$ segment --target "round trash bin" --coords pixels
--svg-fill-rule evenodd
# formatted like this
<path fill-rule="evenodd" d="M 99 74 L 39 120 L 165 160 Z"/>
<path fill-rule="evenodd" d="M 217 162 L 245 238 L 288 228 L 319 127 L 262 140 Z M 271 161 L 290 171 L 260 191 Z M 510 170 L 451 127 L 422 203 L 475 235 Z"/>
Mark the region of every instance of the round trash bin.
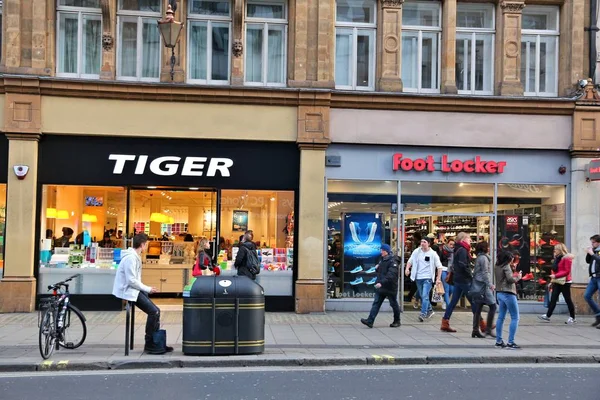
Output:
<path fill-rule="evenodd" d="M 200 276 L 193 283 L 189 291 L 185 293 L 183 316 L 183 353 L 187 355 L 221 355 L 244 354 L 259 354 L 264 352 L 264 329 L 265 323 L 264 300 L 264 292 L 262 287 L 254 281 L 244 276 Z"/>

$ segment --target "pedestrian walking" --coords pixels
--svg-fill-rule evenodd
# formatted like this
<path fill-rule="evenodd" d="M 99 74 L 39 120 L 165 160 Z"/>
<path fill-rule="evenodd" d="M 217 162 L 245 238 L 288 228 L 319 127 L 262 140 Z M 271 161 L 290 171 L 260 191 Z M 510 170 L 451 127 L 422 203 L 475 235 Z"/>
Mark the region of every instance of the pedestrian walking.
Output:
<path fill-rule="evenodd" d="M 495 288 L 492 282 L 492 272 L 493 272 L 491 260 L 489 254 L 489 245 L 487 241 L 478 242 L 475 248 L 477 256 L 473 274 L 473 280 L 471 288 L 471 297 L 473 304 L 473 325 L 472 338 L 484 338 L 485 336 L 496 337 L 492 333 L 494 316 L 496 311 L 496 300 L 493 292 Z M 481 315 L 484 304 L 489 307 L 486 324 L 482 324 L 482 319 Z M 480 333 L 480 326 L 482 331 Z"/>
<path fill-rule="evenodd" d="M 393 311 L 394 319 L 390 326 L 395 328 L 400 326 L 400 309 L 397 298 L 398 292 L 399 270 L 398 268 L 399 262 L 398 258 L 394 255 L 390 246 L 386 244 L 382 244 L 380 249 L 381 253 L 381 259 L 379 263 L 376 267 L 377 274 L 375 286 L 375 292 L 374 299 L 368 319 L 361 319 L 361 323 L 372 328 L 381 306 L 387 297 Z"/>
<path fill-rule="evenodd" d="M 420 247 L 413 252 L 406 266 L 405 273 L 408 277 L 410 275 L 411 280 L 416 281 L 421 301 L 421 312 L 419 316 L 419 321 L 423 322 L 426 318 L 431 318 L 434 314 L 430 299 L 430 295 L 436 276 L 436 270 L 440 268 L 440 275 L 442 266 L 441 261 L 437 253 L 430 246 L 430 242 L 426 239 L 422 239 L 420 243 Z"/>
<path fill-rule="evenodd" d="M 450 326 L 450 319 L 455 308 L 462 296 L 467 296 L 468 300 L 471 301 L 468 294 L 472 283 L 471 258 L 470 254 L 471 250 L 471 240 L 469 234 L 460 231 L 456 237 L 454 252 L 452 272 L 454 287 L 450 303 L 447 307 L 439 330 L 452 333 L 457 331 Z M 471 302 L 471 307 L 473 311 L 473 305 Z"/>
<path fill-rule="evenodd" d="M 587 251 L 586 261 L 589 265 L 589 272 L 590 280 L 584 295 L 585 299 L 595 316 L 595 322 L 591 325 L 600 329 L 600 306 L 594 301 L 594 296 L 600 289 L 600 235 L 596 234 L 590 238 L 591 246 Z"/>
<path fill-rule="evenodd" d="M 572 277 L 571 273 L 572 267 L 572 262 L 574 255 L 569 253 L 567 248 L 563 243 L 555 244 L 554 251 L 554 269 L 550 277 L 552 279 L 551 283 L 552 293 L 547 313 L 538 317 L 543 321 L 549 322 L 558 301 L 560 294 L 562 293 L 569 310 L 570 318 L 564 323 L 571 325 L 576 324 L 575 313 L 575 308 L 571 296 L 571 291 Z"/>
<path fill-rule="evenodd" d="M 516 349 L 521 349 L 515 342 L 515 336 L 517 331 L 519 320 L 519 310 L 518 306 L 516 284 L 522 277 L 522 272 L 513 270 L 510 264 L 514 256 L 509 252 L 503 251 L 498 254 L 495 270 L 497 297 L 499 305 L 499 311 L 496 329 L 496 346 L 501 348 Z M 510 313 L 511 321 L 509 329 L 508 343 L 505 344 L 502 337 L 502 333 L 504 322 L 507 312 Z"/>
<path fill-rule="evenodd" d="M 446 244 L 443 245 L 441 253 L 442 255 L 440 258 L 442 263 L 441 274 L 441 281 L 443 285 L 445 293 L 444 294 L 444 301 L 442 307 L 445 311 L 450 303 L 450 301 L 453 290 L 453 286 L 447 282 L 447 278 L 448 274 L 452 271 L 453 260 L 454 256 L 454 251 L 455 241 L 452 239 L 448 239 Z"/>

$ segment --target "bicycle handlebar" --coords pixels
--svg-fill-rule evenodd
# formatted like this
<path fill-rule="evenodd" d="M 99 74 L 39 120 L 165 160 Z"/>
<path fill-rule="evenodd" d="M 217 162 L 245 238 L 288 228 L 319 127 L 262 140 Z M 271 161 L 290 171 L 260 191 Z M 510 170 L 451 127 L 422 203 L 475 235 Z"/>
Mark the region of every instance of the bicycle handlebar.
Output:
<path fill-rule="evenodd" d="M 57 289 L 58 289 L 63 286 L 66 286 L 66 283 L 71 281 L 75 278 L 79 277 L 82 274 L 76 274 L 72 276 L 63 281 L 48 286 L 48 290 Z"/>

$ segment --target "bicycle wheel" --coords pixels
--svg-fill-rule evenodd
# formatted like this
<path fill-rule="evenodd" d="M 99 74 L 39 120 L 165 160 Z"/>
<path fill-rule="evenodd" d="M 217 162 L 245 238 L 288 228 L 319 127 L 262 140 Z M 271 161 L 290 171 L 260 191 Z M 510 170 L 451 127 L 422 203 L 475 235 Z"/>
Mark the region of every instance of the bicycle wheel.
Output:
<path fill-rule="evenodd" d="M 53 309 L 49 309 L 44 312 L 40 326 L 39 331 L 39 345 L 40 353 L 43 359 L 48 359 L 52 354 L 56 346 L 55 324 L 54 311 Z"/>
<path fill-rule="evenodd" d="M 59 341 L 60 346 L 67 349 L 75 349 L 81 346 L 85 341 L 87 333 L 87 329 L 85 321 L 85 318 L 79 309 L 69 303 L 64 318 L 64 323 L 61 337 Z"/>

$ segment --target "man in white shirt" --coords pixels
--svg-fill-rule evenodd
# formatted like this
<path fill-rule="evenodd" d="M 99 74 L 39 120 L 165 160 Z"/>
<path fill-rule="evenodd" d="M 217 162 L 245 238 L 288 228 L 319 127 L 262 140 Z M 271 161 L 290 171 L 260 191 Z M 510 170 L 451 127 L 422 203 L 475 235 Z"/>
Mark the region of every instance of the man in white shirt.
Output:
<path fill-rule="evenodd" d="M 420 247 L 413 252 L 407 264 L 405 272 L 406 276 L 410 275 L 411 279 L 416 282 L 419 293 L 422 300 L 421 312 L 419 316 L 419 321 L 423 322 L 427 318 L 431 318 L 434 314 L 429 298 L 429 294 L 432 288 L 436 275 L 437 268 L 441 274 L 442 264 L 438 254 L 430 246 L 428 239 L 422 239 L 420 243 Z"/>

